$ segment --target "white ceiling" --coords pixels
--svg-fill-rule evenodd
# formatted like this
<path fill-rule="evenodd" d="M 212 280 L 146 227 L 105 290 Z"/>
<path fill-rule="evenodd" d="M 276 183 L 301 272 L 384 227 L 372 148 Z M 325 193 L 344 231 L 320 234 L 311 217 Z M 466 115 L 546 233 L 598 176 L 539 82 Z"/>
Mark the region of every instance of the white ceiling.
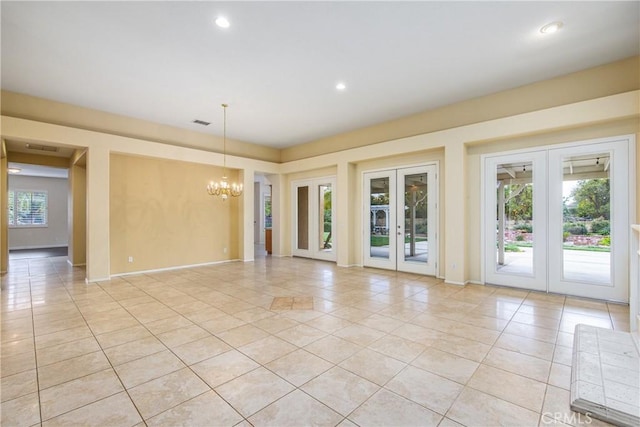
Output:
<path fill-rule="evenodd" d="M 68 178 L 68 168 L 61 168 L 37 165 L 12 162 L 8 162 L 8 168 L 13 168 L 21 170 L 17 174 L 12 174 L 9 176 L 29 176 L 53 178 Z"/>
<path fill-rule="evenodd" d="M 640 2 L 204 2 L 1 2 L 2 89 L 8 90 L 202 132 L 221 134 L 222 103 L 228 103 L 228 137 L 282 148 L 438 107 L 640 54 Z M 552 35 L 540 35 L 539 28 L 551 21 L 563 21 L 563 29 Z M 232 22 L 229 29 L 218 28 L 212 21 L 222 13 Z M 212 122 L 209 128 L 190 123 L 194 118 Z M 339 80 L 348 84 L 344 93 L 334 89 Z"/>

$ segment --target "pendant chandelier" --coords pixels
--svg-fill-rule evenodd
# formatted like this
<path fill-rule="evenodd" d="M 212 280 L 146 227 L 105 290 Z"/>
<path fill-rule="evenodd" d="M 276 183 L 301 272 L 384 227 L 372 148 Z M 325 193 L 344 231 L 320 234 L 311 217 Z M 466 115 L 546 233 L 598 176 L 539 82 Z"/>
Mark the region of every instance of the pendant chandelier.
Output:
<path fill-rule="evenodd" d="M 224 202 L 229 196 L 236 197 L 240 196 L 243 191 L 243 184 L 228 183 L 226 173 L 226 109 L 229 104 L 222 104 L 224 114 L 223 129 L 223 174 L 222 179 L 218 182 L 211 181 L 207 186 L 208 195 L 220 196 Z"/>

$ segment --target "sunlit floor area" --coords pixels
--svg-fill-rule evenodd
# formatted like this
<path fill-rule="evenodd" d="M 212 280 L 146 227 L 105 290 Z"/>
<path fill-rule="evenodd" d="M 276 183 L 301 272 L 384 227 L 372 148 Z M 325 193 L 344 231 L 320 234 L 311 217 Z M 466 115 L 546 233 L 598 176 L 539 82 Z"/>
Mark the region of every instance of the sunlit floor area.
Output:
<path fill-rule="evenodd" d="M 237 262 L 157 273 L 126 276 L 86 286 L 84 269 L 69 267 L 66 257 L 10 261 L 10 272 L 2 277 L 1 422 L 3 426 L 68 425 L 133 426 L 235 426 L 379 425 L 394 426 L 527 426 L 576 424 L 586 419 L 569 410 L 573 333 L 577 323 L 628 331 L 629 307 L 582 299 L 488 286 L 452 286 L 434 278 L 372 269 L 340 268 L 331 263 L 294 258 L 264 257 L 248 263 Z M 592 419 L 590 425 L 605 425 Z"/>

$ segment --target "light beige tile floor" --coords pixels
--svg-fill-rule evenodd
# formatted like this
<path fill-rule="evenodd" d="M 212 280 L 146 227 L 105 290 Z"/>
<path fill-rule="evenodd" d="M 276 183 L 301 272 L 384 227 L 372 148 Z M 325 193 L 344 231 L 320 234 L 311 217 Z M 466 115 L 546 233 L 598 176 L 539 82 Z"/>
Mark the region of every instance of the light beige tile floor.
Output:
<path fill-rule="evenodd" d="M 302 259 L 276 258 L 114 278 L 110 281 L 86 285 L 84 269 L 69 267 L 65 258 L 11 261 L 10 272 L 2 277 L 1 420 L 2 426 L 65 425 L 134 426 L 209 426 L 240 425 L 304 426 L 311 425 L 372 426 L 459 426 L 585 424 L 592 420 L 569 411 L 569 393 L 574 325 L 581 323 L 621 330 L 628 328 L 628 307 L 568 297 L 486 286 L 452 286 L 430 277 L 362 268 L 338 268 L 333 264 Z M 302 309 L 270 310 L 275 297 L 314 299 Z"/>

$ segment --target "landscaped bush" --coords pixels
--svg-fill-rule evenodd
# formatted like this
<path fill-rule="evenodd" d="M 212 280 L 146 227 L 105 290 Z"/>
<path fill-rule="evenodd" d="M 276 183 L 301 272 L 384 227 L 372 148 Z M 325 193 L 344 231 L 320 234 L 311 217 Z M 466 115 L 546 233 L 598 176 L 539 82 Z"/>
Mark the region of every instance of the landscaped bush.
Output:
<path fill-rule="evenodd" d="M 519 234 L 515 237 L 515 240 L 521 242 L 521 241 L 525 241 L 525 237 L 523 235 Z"/>
<path fill-rule="evenodd" d="M 588 233 L 587 228 L 584 224 L 578 223 L 565 223 L 563 229 L 564 231 L 568 232 L 573 235 L 585 235 Z"/>
<path fill-rule="evenodd" d="M 519 223 L 514 226 L 514 229 L 528 233 L 532 233 L 533 231 L 532 225 L 528 223 Z"/>
<path fill-rule="evenodd" d="M 599 242 L 599 246 L 610 246 L 611 242 L 611 240 L 610 236 L 606 236 Z"/>
<path fill-rule="evenodd" d="M 423 223 L 416 224 L 416 234 L 422 235 L 426 235 L 427 233 L 427 223 L 425 222 Z"/>
<path fill-rule="evenodd" d="M 594 234 L 604 235 L 606 236 L 610 234 L 610 221 L 608 220 L 594 220 L 591 224 L 591 232 Z"/>

